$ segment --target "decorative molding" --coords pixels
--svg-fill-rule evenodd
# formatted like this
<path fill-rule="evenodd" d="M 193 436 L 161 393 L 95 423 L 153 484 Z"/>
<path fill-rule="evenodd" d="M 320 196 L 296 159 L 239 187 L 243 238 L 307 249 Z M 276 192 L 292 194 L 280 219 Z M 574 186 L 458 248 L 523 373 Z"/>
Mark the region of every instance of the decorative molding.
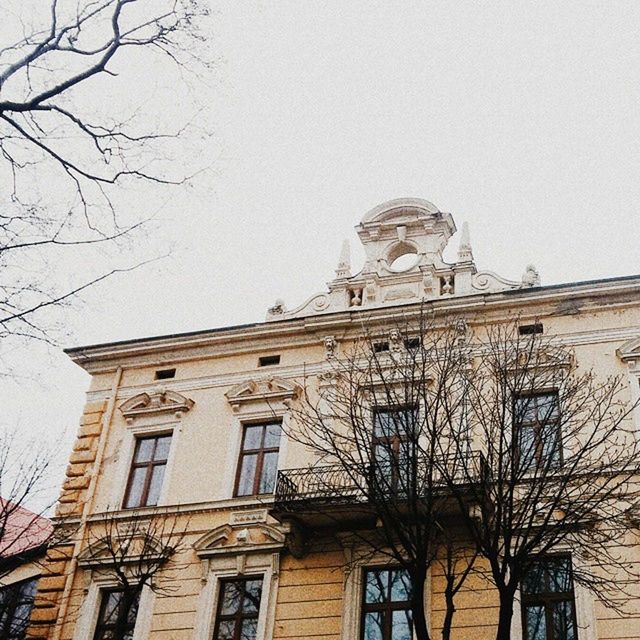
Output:
<path fill-rule="evenodd" d="M 155 416 L 159 414 L 172 414 L 179 419 L 182 415 L 193 407 L 194 401 L 175 391 L 162 388 L 156 388 L 156 389 L 140 393 L 134 396 L 120 405 L 119 409 L 130 425 L 136 417 Z"/>
<path fill-rule="evenodd" d="M 625 341 L 616 351 L 617 356 L 624 362 L 627 362 L 631 364 L 635 364 L 635 361 L 640 361 L 640 336 L 638 336 Z"/>
<path fill-rule="evenodd" d="M 110 544 L 104 539 L 99 539 L 82 552 L 78 558 L 78 565 L 82 568 L 90 569 L 99 568 L 108 568 L 120 564 L 128 565 L 137 564 L 141 562 L 150 561 L 155 562 L 167 557 L 168 548 L 163 545 L 162 542 L 154 538 L 145 538 L 143 541 L 143 534 L 134 536 L 141 539 L 145 547 L 144 557 L 135 553 L 127 557 L 114 559 L 113 555 L 109 552 Z M 126 532 L 120 537 L 135 550 L 135 543 L 125 538 Z M 113 543 L 117 544 L 117 540 Z"/>
<path fill-rule="evenodd" d="M 232 555 L 243 555 L 257 553 L 275 552 L 279 551 L 284 547 L 285 535 L 280 529 L 275 526 L 262 523 L 255 523 L 247 526 L 243 522 L 233 525 L 223 525 L 203 535 L 193 546 L 196 553 L 201 560 L 221 555 L 227 556 Z"/>
<path fill-rule="evenodd" d="M 262 402 L 268 403 L 277 402 L 282 402 L 293 399 L 298 398 L 302 391 L 301 387 L 294 382 L 280 378 L 273 377 L 268 379 L 244 381 L 230 389 L 225 395 L 234 412 L 238 412 L 242 406 L 249 403 Z"/>

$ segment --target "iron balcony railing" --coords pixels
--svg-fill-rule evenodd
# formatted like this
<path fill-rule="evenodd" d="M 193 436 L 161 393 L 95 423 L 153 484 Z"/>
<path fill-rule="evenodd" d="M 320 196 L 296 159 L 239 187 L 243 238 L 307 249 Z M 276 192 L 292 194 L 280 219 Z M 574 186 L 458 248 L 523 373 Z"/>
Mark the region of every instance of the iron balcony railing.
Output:
<path fill-rule="evenodd" d="M 384 492 L 399 498 L 406 494 L 410 476 L 401 464 L 392 464 L 385 466 L 377 464 L 354 464 L 348 469 L 343 465 L 320 465 L 312 467 L 283 470 L 278 472 L 275 493 L 275 509 L 285 509 L 294 508 L 308 502 L 340 504 L 367 503 L 372 493 Z M 426 487 L 445 488 L 452 482 L 462 485 L 470 482 L 479 477 L 481 466 L 480 454 L 468 453 L 463 460 L 458 457 L 448 459 L 444 467 L 441 463 L 438 469 L 432 469 L 429 477 L 427 463 L 418 463 L 417 486 Z M 446 480 L 442 473 L 443 468 L 447 471 Z"/>

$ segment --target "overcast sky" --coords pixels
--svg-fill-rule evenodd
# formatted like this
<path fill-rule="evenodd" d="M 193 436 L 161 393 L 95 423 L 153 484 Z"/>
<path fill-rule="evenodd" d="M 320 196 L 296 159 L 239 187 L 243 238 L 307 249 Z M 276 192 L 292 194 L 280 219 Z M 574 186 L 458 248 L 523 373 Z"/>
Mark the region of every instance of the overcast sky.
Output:
<path fill-rule="evenodd" d="M 215 163 L 192 190 L 177 192 L 161 211 L 161 224 L 144 242 L 159 246 L 175 245 L 171 258 L 112 280 L 85 296 L 84 304 L 69 313 L 67 344 L 74 345 L 185 331 L 262 320 L 268 305 L 281 296 L 291 308 L 322 289 L 333 278 L 342 239 L 351 238 L 355 269 L 363 258 L 353 228 L 368 209 L 386 200 L 406 196 L 421 197 L 452 213 L 458 226 L 468 220 L 477 266 L 518 280 L 529 261 L 538 266 L 544 284 L 640 273 L 640 3 L 636 1 L 472 1 L 412 2 L 336 1 L 212 2 L 211 48 L 221 60 L 202 88 L 203 125 L 213 131 L 210 151 Z M 19 357 L 42 372 L 38 380 L 0 381 L 4 422 L 17 422 L 29 433 L 62 439 L 64 460 L 80 415 L 88 377 L 59 352 L 33 346 Z M 145 69 L 145 79 L 162 77 L 164 69 Z M 178 99 L 168 89 L 162 94 L 168 103 Z M 130 82 L 141 82 L 133 68 Z"/>

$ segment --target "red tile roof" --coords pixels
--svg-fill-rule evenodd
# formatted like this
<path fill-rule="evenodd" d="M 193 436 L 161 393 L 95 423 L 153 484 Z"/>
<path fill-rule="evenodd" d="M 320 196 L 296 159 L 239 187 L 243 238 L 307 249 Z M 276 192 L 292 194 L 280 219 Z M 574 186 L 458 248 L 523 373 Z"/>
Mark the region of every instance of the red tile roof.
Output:
<path fill-rule="evenodd" d="M 53 526 L 50 520 L 23 507 L 0 498 L 0 558 L 10 558 L 40 546 L 48 540 L 53 530 Z M 1 530 L 4 525 L 4 531 Z"/>

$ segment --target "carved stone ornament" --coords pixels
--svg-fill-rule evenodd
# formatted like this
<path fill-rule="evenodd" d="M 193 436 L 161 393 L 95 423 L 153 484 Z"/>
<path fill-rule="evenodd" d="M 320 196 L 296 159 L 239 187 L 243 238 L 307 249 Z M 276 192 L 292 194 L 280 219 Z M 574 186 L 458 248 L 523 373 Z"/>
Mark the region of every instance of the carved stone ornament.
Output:
<path fill-rule="evenodd" d="M 334 358 L 336 355 L 337 346 L 337 342 L 334 336 L 327 336 L 324 338 L 324 342 L 326 358 L 329 359 Z"/>
<path fill-rule="evenodd" d="M 235 413 L 239 411 L 242 406 L 254 402 L 264 402 L 268 403 L 281 402 L 285 402 L 299 397 L 302 389 L 296 384 L 288 380 L 280 378 L 267 378 L 269 379 L 252 380 L 241 383 L 235 386 L 225 394 Z"/>
<path fill-rule="evenodd" d="M 104 539 L 97 540 L 81 553 L 78 559 L 78 565 L 83 568 L 107 568 L 116 564 L 129 564 L 140 563 L 142 559 L 147 562 L 157 563 L 159 560 L 168 559 L 173 552 L 173 549 L 163 544 L 160 540 L 146 536 L 141 532 L 134 533 L 132 540 L 123 532 L 121 544 L 117 539 L 112 540 Z M 119 549 L 121 545 L 126 545 L 130 552 L 122 558 L 117 552 L 114 559 L 114 551 Z"/>
<path fill-rule="evenodd" d="M 201 558 L 208 558 L 220 555 L 228 555 L 254 553 L 263 553 L 269 551 L 279 551 L 285 544 L 285 534 L 278 527 L 262 523 L 251 524 L 224 525 L 209 532 L 200 538 L 194 545 L 195 553 Z"/>
<path fill-rule="evenodd" d="M 140 393 L 124 402 L 119 408 L 128 423 L 132 423 L 135 418 L 137 417 L 167 413 L 173 413 L 177 418 L 181 418 L 183 414 L 191 409 L 194 405 L 194 401 L 177 392 L 160 388 L 152 391 Z"/>

